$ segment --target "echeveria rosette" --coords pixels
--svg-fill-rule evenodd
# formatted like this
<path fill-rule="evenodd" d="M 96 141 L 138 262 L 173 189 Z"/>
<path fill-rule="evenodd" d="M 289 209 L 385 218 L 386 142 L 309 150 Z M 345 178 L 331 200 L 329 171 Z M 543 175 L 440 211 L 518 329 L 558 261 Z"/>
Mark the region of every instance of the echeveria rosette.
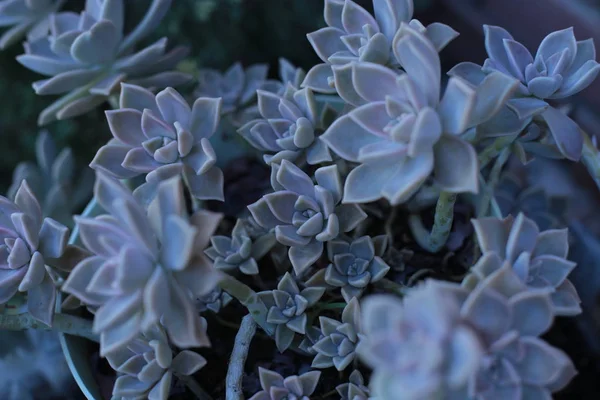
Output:
<path fill-rule="evenodd" d="M 8 28 L 0 37 L 0 50 L 3 50 L 26 36 L 30 41 L 46 35 L 49 27 L 49 16 L 58 10 L 64 4 L 65 0 L 2 0 L 0 3 L 0 27 Z"/>
<path fill-rule="evenodd" d="M 156 28 L 171 5 L 171 0 L 154 0 L 142 21 L 127 35 L 123 34 L 125 16 L 123 0 L 86 0 L 84 11 L 78 15 L 72 12 L 62 12 L 50 16 L 50 33 L 25 43 L 25 54 L 16 57 L 19 62 L 32 71 L 50 77 L 33 83 L 34 91 L 40 95 L 66 94 L 42 111 L 38 119 L 40 126 L 57 119 L 64 119 L 80 115 L 91 110 L 106 100 L 119 86 L 119 82 L 137 83 L 146 87 L 160 88 L 179 85 L 189 80 L 190 76 L 172 70 L 188 53 L 182 46 L 166 52 L 167 42 L 164 38 L 137 52 L 132 52 L 132 47 Z"/>
<path fill-rule="evenodd" d="M 265 255 L 272 248 L 275 243 L 275 238 L 273 234 L 264 235 L 255 240 L 252 240 L 249 233 L 246 228 L 246 224 L 244 220 L 238 219 L 232 231 L 231 237 L 223 236 L 211 236 L 211 243 L 213 245 L 204 251 L 214 262 L 214 267 L 225 272 L 232 272 L 238 270 L 242 273 L 248 275 L 255 275 L 259 273 L 257 261 Z"/>
<path fill-rule="evenodd" d="M 342 193 L 342 183 L 336 165 L 321 167 L 315 171 L 316 186 L 307 174 L 287 160 L 283 160 L 280 166 L 272 165 L 274 173 L 271 182 L 276 192 L 266 195 L 248 208 L 257 223 L 266 228 L 274 230 L 277 241 L 290 247 L 288 254 L 295 272 L 299 276 L 322 256 L 325 243 L 338 237 L 340 233 L 347 232 L 353 229 L 368 216 L 357 204 L 340 204 Z"/>
<path fill-rule="evenodd" d="M 341 397 L 341 400 L 368 400 L 370 391 L 368 387 L 365 384 L 364 379 L 362 375 L 359 370 L 354 370 L 350 375 L 347 383 L 339 384 L 341 385 L 336 386 L 336 390 Z"/>
<path fill-rule="evenodd" d="M 216 155 L 209 139 L 217 130 L 220 118 L 221 100 L 212 98 L 198 98 L 191 107 L 177 91 L 171 88 L 164 89 L 155 95 L 142 87 L 122 83 L 119 109 L 106 111 L 109 127 L 114 137 L 104 146 L 100 148 L 90 166 L 95 169 L 105 171 L 120 179 L 127 179 L 146 173 L 146 182 L 135 190 L 135 195 L 147 202 L 152 197 L 157 186 L 162 181 L 181 174 L 192 196 L 199 199 L 223 200 L 223 172 L 216 165 Z"/>
<path fill-rule="evenodd" d="M 497 269 L 478 283 L 472 291 L 465 290 L 461 293 L 453 284 L 445 284 L 442 290 L 454 293 L 456 297 L 462 299 L 461 316 L 484 343 L 485 352 L 480 359 L 478 371 L 471 376 L 468 388 L 468 396 L 463 393 L 462 398 L 521 398 L 546 399 L 551 398 L 551 394 L 565 387 L 576 374 L 576 370 L 568 356 L 557 348 L 551 346 L 539 337 L 551 327 L 554 317 L 553 305 L 550 300 L 548 290 L 528 288 L 517 275 L 509 263 L 505 262 L 501 268 Z"/>
<path fill-rule="evenodd" d="M 268 80 L 262 85 L 261 89 L 267 91 L 283 96 L 290 85 L 296 90 L 300 89 L 302 83 L 306 75 L 305 71 L 301 68 L 295 66 L 288 60 L 282 57 L 280 57 L 278 61 L 279 67 L 279 80 Z"/>
<path fill-rule="evenodd" d="M 255 148 L 265 153 L 263 157 L 267 164 L 278 163 L 285 159 L 293 162 L 305 159 L 307 163 L 312 165 L 332 160 L 330 153 L 324 143 L 320 140 L 319 135 L 322 131 L 315 98 L 311 90 L 306 88 L 298 90 L 289 83 L 284 94 L 280 95 L 263 90 L 258 90 L 258 107 L 261 118 L 250 121 L 237 131 Z"/>
<path fill-rule="evenodd" d="M 360 316 L 360 307 L 357 299 L 353 298 L 343 310 L 342 315 L 341 322 L 328 317 L 320 316 L 319 319 L 321 330 L 323 337 L 314 344 L 311 348 L 317 353 L 311 364 L 312 368 L 324 368 L 335 367 L 338 371 L 342 371 L 352 363 L 356 356 L 356 348 L 361 337 Z"/>
<path fill-rule="evenodd" d="M 353 62 L 370 62 L 389 66 L 395 69 L 399 66 L 404 66 L 402 60 L 396 57 L 392 50 L 392 44 L 402 23 L 409 23 L 411 27 L 426 35 L 430 39 L 438 52 L 459 34 L 448 26 L 440 23 L 433 23 L 426 27 L 417 20 L 412 19 L 414 6 L 412 0 L 373 0 L 373 4 L 375 17 L 352 0 L 325 0 L 324 17 L 328 26 L 306 35 L 316 53 L 323 62 L 313 67 L 307 74 L 302 86 L 310 88 L 318 92 L 329 93 L 335 93 L 339 82 L 338 77 L 334 77 L 333 68 Z"/>
<path fill-rule="evenodd" d="M 261 367 L 259 367 L 259 378 L 261 386 L 263 390 L 252 396 L 249 400 L 281 400 L 285 399 L 308 400 L 315 390 L 319 381 L 321 371 L 310 371 L 298 376 L 294 375 L 285 378 L 278 373 Z"/>
<path fill-rule="evenodd" d="M 48 131 L 43 130 L 38 135 L 35 146 L 37 164 L 29 161 L 19 163 L 13 171 L 13 179 L 6 196 L 13 200 L 22 182 L 26 180 L 32 191 L 40 203 L 43 215 L 54 219 L 67 226 L 73 226 L 72 214 L 75 210 L 83 206 L 91 196 L 94 179 L 93 170 L 88 168 L 78 169 L 73 153 L 70 148 L 65 148 L 58 152 L 54 141 Z"/>
<path fill-rule="evenodd" d="M 306 314 L 306 310 L 317 302 L 321 297 L 326 289 L 315 287 L 300 290 L 293 277 L 287 272 L 277 285 L 277 289 L 268 291 L 259 292 L 258 296 L 268 309 L 267 322 L 276 326 L 275 331 L 275 340 L 277 348 L 281 352 L 285 351 L 291 345 L 296 333 L 304 335 L 306 331 L 308 318 Z"/>
<path fill-rule="evenodd" d="M 183 377 L 192 375 L 206 365 L 206 360 L 200 355 L 194 351 L 186 350 L 174 353 L 169 344 L 167 336 L 161 326 L 152 326 L 135 339 L 125 348 L 107 355 L 107 359 L 112 368 L 116 371 L 118 376 L 115 382 L 112 395 L 114 400 L 140 399 L 167 400 L 172 386 L 173 375 Z"/>
<path fill-rule="evenodd" d="M 446 398 L 452 393 L 462 391 L 467 387 L 469 379 L 476 372 L 484 350 L 482 342 L 475 331 L 461 320 L 460 299 L 439 289 L 437 282 L 430 280 L 424 284 L 413 289 L 401 300 L 391 295 L 374 295 L 366 297 L 362 303 L 362 323 L 363 335 L 357 350 L 361 360 L 374 369 L 370 382 L 371 393 L 381 400 L 389 400 L 396 399 L 398 393 L 402 393 L 404 399 L 423 399 Z M 457 291 L 462 289 L 456 284 Z"/>
<path fill-rule="evenodd" d="M 336 86 L 339 94 L 349 103 L 358 107 L 339 118 L 330 126 L 322 137 L 328 146 L 343 159 L 359 164 L 348 176 L 345 182 L 343 202 L 348 203 L 364 203 L 386 198 L 394 205 L 407 201 L 432 174 L 441 189 L 451 193 L 477 192 L 479 168 L 476 153 L 472 145 L 460 137 L 466 131 L 489 119 L 500 110 L 517 86 L 515 80 L 499 72 L 491 74 L 477 86 L 459 78 L 451 77 L 441 97 L 441 68 L 438 53 L 426 36 L 406 24 L 402 24 L 394 40 L 393 50 L 407 72 L 401 74 L 374 63 L 352 63 L 336 69 L 337 73 L 347 75 L 342 84 Z"/>
<path fill-rule="evenodd" d="M 327 242 L 327 254 L 331 264 L 325 269 L 319 270 L 307 281 L 307 285 L 340 288 L 345 301 L 349 303 L 351 299 L 360 297 L 367 286 L 371 283 L 381 280 L 391 268 L 381 258 L 385 249 L 385 244 L 376 247 L 372 238 L 368 236 L 363 236 L 350 242 L 338 239 Z"/>
<path fill-rule="evenodd" d="M 27 293 L 27 303 L 28 311 L 34 318 L 47 325 L 52 326 L 57 291 L 55 284 L 49 273 L 49 263 L 62 257 L 66 250 L 69 231 L 67 227 L 50 218 L 44 218 L 39 204 L 26 181 L 23 181 L 15 195 L 14 202 L 0 195 L 0 238 L 3 242 L 0 246 L 0 304 L 6 303 L 18 292 Z"/>
<path fill-rule="evenodd" d="M 567 278 L 570 272 L 575 268 L 576 264 L 566 259 L 569 247 L 567 229 L 551 229 L 541 232 L 534 221 L 526 217 L 523 213 L 519 213 L 516 218 L 509 216 L 504 219 L 492 218 L 480 218 L 472 221 L 483 256 L 476 265 L 472 267 L 471 272 L 465 279 L 463 284 L 468 287 L 473 287 L 486 276 L 502 267 L 504 262 L 508 262 L 522 282 L 532 289 L 544 289 L 551 292 L 550 296 L 556 315 L 571 316 L 581 313 L 580 300 L 575 287 Z"/>
<path fill-rule="evenodd" d="M 507 31 L 500 27 L 485 25 L 485 45 L 489 57 L 481 67 L 471 63 L 459 64 L 455 72 L 463 75 L 476 74 L 479 67 L 484 75 L 497 70 L 519 80 L 519 86 L 514 98 L 507 103 L 520 119 L 539 116 L 544 120 L 553 136 L 558 148 L 566 158 L 577 161 L 581 155 L 583 143 L 583 137 L 576 123 L 555 107 L 549 105 L 548 100 L 565 99 L 588 87 L 600 72 L 600 65 L 595 61 L 596 54 L 593 39 L 577 41 L 572 28 L 552 32 L 543 39 L 534 58 L 528 49 L 514 39 Z"/>
<path fill-rule="evenodd" d="M 188 217 L 181 180 L 175 177 L 159 184 L 156 196 L 146 210 L 121 183 L 105 174 L 98 172 L 94 192 L 97 202 L 107 213 L 94 218 L 84 217 L 76 218 L 82 242 L 93 255 L 80 262 L 71 273 L 63 287 L 64 291 L 75 296 L 95 312 L 93 330 L 100 335 L 100 350 L 103 355 L 127 346 L 137 335 L 161 320 L 173 344 L 181 348 L 210 345 L 204 324 L 195 307 L 195 298 L 205 295 L 215 288 L 220 278 L 220 273 L 212 268 L 212 262 L 202 253 L 221 218 L 220 215 L 201 210 Z"/>
<path fill-rule="evenodd" d="M 207 294 L 200 296 L 196 298 L 196 307 L 199 312 L 203 312 L 209 310 L 215 313 L 219 313 L 221 309 L 229 304 L 233 298 L 226 292 L 221 289 L 222 288 L 217 287 Z"/>
<path fill-rule="evenodd" d="M 264 64 L 255 64 L 245 68 L 238 62 L 232 65 L 223 73 L 213 69 L 200 69 L 198 73 L 198 85 L 194 92 L 195 97 L 219 97 L 223 99 L 223 104 L 221 112 L 224 116 L 227 115 L 232 124 L 238 127 L 253 119 L 260 117 L 255 103 L 256 95 L 256 91 L 264 86 L 267 81 L 268 65 Z"/>

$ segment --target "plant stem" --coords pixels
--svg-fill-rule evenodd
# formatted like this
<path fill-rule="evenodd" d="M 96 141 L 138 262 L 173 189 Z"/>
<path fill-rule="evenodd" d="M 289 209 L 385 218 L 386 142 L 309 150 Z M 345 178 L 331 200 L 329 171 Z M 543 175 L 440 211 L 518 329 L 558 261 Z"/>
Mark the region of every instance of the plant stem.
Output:
<path fill-rule="evenodd" d="M 256 324 L 252 316 L 249 314 L 243 318 L 238 332 L 235 339 L 235 343 L 231 355 L 226 380 L 226 400 L 243 400 L 242 385 L 242 379 L 244 371 L 244 367 L 248 353 L 249 347 L 256 330 Z"/>
<path fill-rule="evenodd" d="M 479 206 L 479 210 L 476 217 L 480 218 L 486 216 L 493 200 L 495 200 L 494 195 L 495 188 L 499 180 L 503 168 L 510 155 L 509 148 L 505 148 L 498 156 L 490 172 L 488 179 L 488 181 L 483 190 L 483 194 Z M 495 209 L 496 204 L 491 206 L 495 214 L 499 211 Z"/>
<path fill-rule="evenodd" d="M 8 315 L 0 314 L 0 330 L 11 330 L 15 331 L 29 329 L 46 330 L 50 330 L 75 336 L 83 337 L 95 342 L 99 342 L 99 338 L 92 330 L 92 321 L 72 315 L 64 314 L 55 314 L 52 327 L 48 326 L 33 318 L 29 313 L 15 315 Z"/>
<path fill-rule="evenodd" d="M 190 391 L 195 395 L 197 399 L 202 400 L 213 400 L 211 396 L 199 385 L 197 381 L 190 376 L 184 375 L 175 374 L 176 377 L 187 386 Z"/>
<path fill-rule="evenodd" d="M 589 135 L 584 132 L 582 132 L 584 138 L 584 142 L 581 161 L 587 169 L 590 175 L 594 180 L 598 188 L 600 188 L 600 151 L 596 148 L 595 144 L 589 136 Z"/>
<path fill-rule="evenodd" d="M 335 303 L 317 303 L 314 308 L 321 310 L 342 309 L 346 307 L 347 303 L 343 302 L 339 302 Z"/>
<path fill-rule="evenodd" d="M 384 278 L 374 283 L 375 285 L 380 287 L 386 290 L 391 291 L 401 296 L 404 296 L 409 288 L 407 286 L 399 284 L 387 278 Z"/>
<path fill-rule="evenodd" d="M 236 299 L 247 308 L 250 314 L 256 323 L 270 336 L 274 336 L 274 327 L 266 321 L 268 311 L 266 307 L 255 292 L 248 286 L 229 275 L 225 275 L 219 283 L 222 290 L 223 290 Z"/>
<path fill-rule="evenodd" d="M 425 227 L 419 215 L 415 214 L 411 214 L 408 219 L 409 226 L 414 238 L 421 247 L 430 252 L 435 253 L 441 250 L 445 244 L 450 233 L 453 221 L 453 215 L 454 205 L 457 198 L 456 194 L 442 191 L 436 205 L 434 220 L 434 224 L 430 233 Z"/>
<path fill-rule="evenodd" d="M 479 168 L 482 169 L 494 158 L 502 151 L 510 145 L 515 140 L 517 136 L 513 135 L 499 137 L 491 144 L 480 152 L 478 156 L 479 164 Z"/>

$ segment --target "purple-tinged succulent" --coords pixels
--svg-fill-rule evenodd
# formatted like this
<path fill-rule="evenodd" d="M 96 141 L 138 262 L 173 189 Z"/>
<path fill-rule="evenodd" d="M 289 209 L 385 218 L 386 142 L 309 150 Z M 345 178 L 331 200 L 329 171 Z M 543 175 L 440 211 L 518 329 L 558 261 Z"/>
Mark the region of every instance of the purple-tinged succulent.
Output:
<path fill-rule="evenodd" d="M 331 264 L 325 269 L 318 270 L 307 282 L 308 286 L 340 287 L 343 298 L 349 303 L 353 298 L 359 298 L 369 283 L 380 281 L 391 268 L 381 258 L 385 249 L 385 243 L 375 247 L 372 237 L 364 236 L 350 242 L 338 239 L 327 242 L 327 254 Z M 377 238 L 386 240 L 385 235 Z"/>
<path fill-rule="evenodd" d="M 250 400 L 281 400 L 285 399 L 292 400 L 310 400 L 310 396 L 315 390 L 320 378 L 321 371 L 311 371 L 298 376 L 290 376 L 285 378 L 276 372 L 259 367 L 259 379 L 263 390 L 251 397 Z"/>
<path fill-rule="evenodd" d="M 66 148 L 58 153 L 53 140 L 46 130 L 40 132 L 36 140 L 36 158 L 37 164 L 30 162 L 19 163 L 14 170 L 12 183 L 7 192 L 7 197 L 14 199 L 22 181 L 26 180 L 32 191 L 40 203 L 43 215 L 54 219 L 67 226 L 73 225 L 72 215 L 75 210 L 82 207 L 91 196 L 94 178 L 93 170 L 86 168 L 78 170 L 71 148 Z"/>
<path fill-rule="evenodd" d="M 156 196 L 146 210 L 121 183 L 102 173 L 98 173 L 94 193 L 99 205 L 109 213 L 94 218 L 80 217 L 76 218 L 82 242 L 94 254 L 79 263 L 71 273 L 63 287 L 64 291 L 73 295 L 95 310 L 93 331 L 100 334 L 100 350 L 103 355 L 125 347 L 141 332 L 161 320 L 165 326 L 171 342 L 178 347 L 209 346 L 209 341 L 205 327 L 196 310 L 194 299 L 212 291 L 221 277 L 203 251 L 220 220 L 220 215 L 200 210 L 188 218 L 181 179 L 175 178 L 165 181 L 159 185 Z"/>
<path fill-rule="evenodd" d="M 226 292 L 221 289 L 222 288 L 217 287 L 207 294 L 196 298 L 196 307 L 199 312 L 203 312 L 209 310 L 215 313 L 219 313 L 221 309 L 229 304 L 233 298 Z"/>
<path fill-rule="evenodd" d="M 506 104 L 522 120 L 539 115 L 547 125 L 559 149 L 566 158 L 577 161 L 581 155 L 583 143 L 583 137 L 576 123 L 555 107 L 550 106 L 547 100 L 564 99 L 576 94 L 590 85 L 600 71 L 600 65 L 596 61 L 595 47 L 592 39 L 576 41 L 572 27 L 553 32 L 546 36 L 540 45 L 535 56 L 501 27 L 485 25 L 485 44 L 488 55 L 483 67 L 470 63 L 461 63 L 449 73 L 461 76 L 470 76 L 470 79 L 481 80 L 483 75 L 498 71 L 515 78 L 520 82 L 514 98 Z"/>
<path fill-rule="evenodd" d="M 364 379 L 362 375 L 359 370 L 354 370 L 349 377 L 349 382 L 341 384 L 336 387 L 336 390 L 341 397 L 341 400 L 368 400 L 370 392 L 368 388 L 365 384 Z"/>
<path fill-rule="evenodd" d="M 566 259 L 569 247 L 567 229 L 551 229 L 541 232 L 534 221 L 526 217 L 523 213 L 519 213 L 516 218 L 509 216 L 504 219 L 492 218 L 481 218 L 472 221 L 483 256 L 471 269 L 471 273 L 466 277 L 463 283 L 466 287 L 475 287 L 482 279 L 502 267 L 505 261 L 509 263 L 523 284 L 532 289 L 544 289 L 550 291 L 553 308 L 556 315 L 571 316 L 581 313 L 580 300 L 576 290 L 567 277 L 577 264 Z"/>
<path fill-rule="evenodd" d="M 307 163 L 312 165 L 332 160 L 328 149 L 319 137 L 322 130 L 320 118 L 317 114 L 317 105 L 312 91 L 306 88 L 298 90 L 288 84 L 284 94 L 280 95 L 262 90 L 257 91 L 258 97 L 258 108 L 262 118 L 253 120 L 241 127 L 238 131 L 251 145 L 262 152 L 276 154 L 264 154 L 264 159 L 267 164 L 279 163 L 283 160 L 288 160 L 294 162 L 306 159 Z"/>
<path fill-rule="evenodd" d="M 264 64 L 255 64 L 245 68 L 238 62 L 230 67 L 224 74 L 214 69 L 200 69 L 198 76 L 198 85 L 194 92 L 195 97 L 219 97 L 223 99 L 223 104 L 221 112 L 224 115 L 228 114 L 233 125 L 238 127 L 259 116 L 258 110 L 255 104 L 256 95 L 256 91 L 264 86 L 267 81 L 268 65 Z"/>
<path fill-rule="evenodd" d="M 258 224 L 269 229 L 275 229 L 276 240 L 289 247 L 289 258 L 295 271 L 298 276 L 305 272 L 323 253 L 324 243 L 334 239 L 341 233 L 350 231 L 367 216 L 357 204 L 340 204 L 342 193 L 342 184 L 336 165 L 318 168 L 315 172 L 316 184 L 301 169 L 287 160 L 283 160 L 280 167 L 274 164 L 271 183 L 276 192 L 266 195 L 248 208 Z"/>
<path fill-rule="evenodd" d="M 145 202 L 152 198 L 159 182 L 181 174 L 184 181 L 192 196 L 199 199 L 210 199 L 223 200 L 223 172 L 216 165 L 216 155 L 209 140 L 218 128 L 222 100 L 210 98 L 198 98 L 191 107 L 177 91 L 171 88 L 164 89 L 155 95 L 142 87 L 122 83 L 119 109 L 106 111 L 107 120 L 114 138 L 99 150 L 90 165 L 93 169 L 105 171 L 117 178 L 124 179 L 146 174 L 146 183 L 136 189 L 135 195 Z"/>
<path fill-rule="evenodd" d="M 261 89 L 274 93 L 280 96 L 284 96 L 287 87 L 290 85 L 296 90 L 300 89 L 302 83 L 306 75 L 305 71 L 302 68 L 296 67 L 288 60 L 282 57 L 278 59 L 279 69 L 279 80 L 267 80 Z"/>
<path fill-rule="evenodd" d="M 293 277 L 287 272 L 277 285 L 277 289 L 268 291 L 259 292 L 258 296 L 268 309 L 267 322 L 276 325 L 275 336 L 276 345 L 280 352 L 285 351 L 291 345 L 296 333 L 304 335 L 307 327 L 307 319 L 306 310 L 317 302 L 321 297 L 326 289 L 322 288 L 307 288 L 300 290 Z"/>
<path fill-rule="evenodd" d="M 0 50 L 3 50 L 26 36 L 28 40 L 33 40 L 46 35 L 49 27 L 49 16 L 58 10 L 64 4 L 65 0 L 2 0 L 0 3 L 0 27 L 9 27 L 0 37 Z"/>
<path fill-rule="evenodd" d="M 223 236 L 211 236 L 211 242 L 212 246 L 205 250 L 205 254 L 214 261 L 214 267 L 228 273 L 238 270 L 242 273 L 248 275 L 255 275 L 259 273 L 257 261 L 263 257 L 273 246 L 276 242 L 274 235 L 270 234 L 264 235 L 254 241 L 250 237 L 244 220 L 238 219 L 232 231 L 231 237 Z"/>
<path fill-rule="evenodd" d="M 318 342 L 319 340 L 323 338 L 323 334 L 321 330 L 314 326 L 307 326 L 303 337 L 301 342 L 299 343 L 298 348 L 303 351 L 310 355 L 315 355 L 318 353 L 313 348 L 314 344 Z"/>
<path fill-rule="evenodd" d="M 454 77 L 450 79 L 441 99 L 441 68 L 438 53 L 426 36 L 406 24 L 402 24 L 394 40 L 393 50 L 407 72 L 400 74 L 377 64 L 363 62 L 349 64 L 338 70 L 349 76 L 337 88 L 339 94 L 349 103 L 360 106 L 334 121 L 322 137 L 328 146 L 342 158 L 360 165 L 351 171 L 346 180 L 344 190 L 344 203 L 370 202 L 384 197 L 394 205 L 407 201 L 431 175 L 443 190 L 452 193 L 477 192 L 479 171 L 476 152 L 472 146 L 459 136 L 467 130 L 489 119 L 499 111 L 516 87 L 517 81 L 499 72 L 491 74 L 478 86 L 470 85 L 467 81 Z"/>
<path fill-rule="evenodd" d="M 146 330 L 125 348 L 114 352 L 107 355 L 107 359 L 111 366 L 117 373 L 118 377 L 114 385 L 112 394 L 114 400 L 142 399 L 167 400 L 170 392 L 173 375 L 181 377 L 192 375 L 206 365 L 206 360 L 196 352 L 188 350 L 184 350 L 175 354 L 169 344 L 167 336 L 161 326 L 153 326 Z"/>
<path fill-rule="evenodd" d="M 460 301 L 452 295 L 440 290 L 437 282 L 430 280 L 424 284 L 411 290 L 407 296 L 402 300 L 390 295 L 377 295 L 366 297 L 362 303 L 362 323 L 363 335 L 357 350 L 362 360 L 374 369 L 371 379 L 371 393 L 381 400 L 389 400 L 396 399 L 398 393 L 402 393 L 404 399 L 420 399 L 451 398 L 444 395 L 461 390 L 466 387 L 469 379 L 477 370 L 484 349 L 481 340 L 473 329 L 461 320 Z M 456 290 L 461 290 L 460 286 L 456 285 Z"/>
<path fill-rule="evenodd" d="M 397 57 L 392 48 L 401 24 L 408 23 L 414 29 L 427 36 L 437 53 L 459 34 L 446 24 L 434 23 L 425 28 L 418 20 L 413 19 L 413 0 L 373 0 L 375 18 L 353 0 L 325 0 L 324 17 L 328 26 L 306 35 L 312 46 L 323 62 L 313 67 L 308 73 L 302 85 L 318 92 L 335 93 L 340 81 L 340 75 L 334 76 L 335 69 L 353 62 L 370 62 L 389 66 L 396 70 L 398 66 L 404 67 L 404 60 Z"/>
<path fill-rule="evenodd" d="M 314 368 L 327 368 L 335 366 L 338 371 L 343 371 L 356 358 L 356 348 L 361 337 L 360 316 L 360 308 L 357 298 L 352 298 L 343 310 L 341 322 L 328 317 L 320 316 L 319 319 L 321 330 L 323 337 L 312 346 L 312 349 L 317 352 L 311 366 Z"/>
<path fill-rule="evenodd" d="M 27 292 L 27 311 L 36 319 L 47 325 L 52 325 L 57 291 L 55 284 L 49 273 L 50 267 L 46 265 L 62 257 L 66 249 L 69 231 L 67 227 L 48 217 L 44 218 L 39 203 L 25 180 L 23 181 L 15 195 L 14 202 L 0 195 L 0 238 L 3 242 L 0 246 L 0 304 L 6 303 L 18 292 Z"/>
<path fill-rule="evenodd" d="M 80 115 L 91 110 L 106 100 L 119 86 L 123 81 L 148 87 L 160 87 L 175 86 L 188 81 L 190 76 L 177 72 L 171 71 L 187 54 L 187 49 L 180 47 L 166 53 L 167 40 L 164 38 L 133 54 L 132 47 L 156 28 L 171 5 L 171 0 L 154 0 L 142 22 L 127 35 L 123 36 L 124 16 L 124 7 L 123 0 L 86 0 L 84 11 L 78 15 L 72 12 L 61 12 L 50 17 L 50 35 L 33 39 L 25 44 L 25 54 L 18 56 L 17 60 L 23 65 L 33 71 L 51 78 L 34 82 L 33 87 L 37 94 L 45 95 L 69 93 L 56 101 L 44 110 L 39 116 L 38 123 L 44 125 L 56 119 L 64 119 Z"/>

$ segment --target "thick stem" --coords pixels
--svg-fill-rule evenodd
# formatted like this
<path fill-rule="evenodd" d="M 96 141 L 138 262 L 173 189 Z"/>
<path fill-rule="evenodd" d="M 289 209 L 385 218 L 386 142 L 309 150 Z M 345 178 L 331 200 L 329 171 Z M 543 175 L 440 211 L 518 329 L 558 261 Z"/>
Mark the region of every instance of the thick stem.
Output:
<path fill-rule="evenodd" d="M 479 164 L 479 168 L 482 169 L 493 159 L 502 151 L 506 148 L 516 139 L 515 135 L 506 136 L 498 137 L 492 144 L 485 148 L 480 152 L 478 156 Z"/>
<path fill-rule="evenodd" d="M 581 161 L 587 169 L 590 175 L 594 180 L 598 188 L 600 188 L 600 151 L 596 147 L 590 136 L 583 132 L 582 133 L 584 137 L 584 142 Z"/>
<path fill-rule="evenodd" d="M 195 395 L 197 399 L 202 400 L 213 400 L 211 396 L 201 387 L 195 379 L 190 376 L 184 375 L 175 374 L 176 377 L 187 386 L 188 389 Z"/>
<path fill-rule="evenodd" d="M 502 170 L 510 155 L 509 149 L 505 148 L 498 156 L 489 174 L 487 185 L 485 185 L 483 194 L 479 205 L 479 209 L 477 217 L 480 218 L 486 216 L 491 205 L 494 214 L 497 214 L 499 210 L 496 209 L 498 203 L 495 203 L 494 192 L 499 181 Z"/>
<path fill-rule="evenodd" d="M 256 324 L 252 316 L 248 313 L 242 320 L 239 331 L 236 336 L 233 350 L 231 354 L 226 380 L 226 400 L 243 400 L 242 385 L 242 379 L 244 372 L 244 366 L 248 355 L 249 347 L 256 330 Z"/>
<path fill-rule="evenodd" d="M 456 194 L 442 191 L 436 205 L 434 224 L 430 233 L 425 227 L 419 215 L 415 214 L 410 215 L 408 219 L 409 226 L 414 238 L 420 246 L 430 252 L 435 253 L 441 250 L 445 244 L 449 236 L 453 221 L 453 215 L 454 205 L 457 198 Z"/>
<path fill-rule="evenodd" d="M 0 330 L 11 330 L 15 331 L 29 329 L 46 330 L 50 330 L 75 336 L 83 337 L 95 342 L 99 342 L 99 338 L 92 330 L 92 321 L 71 315 L 65 314 L 55 314 L 52 327 L 48 326 L 33 318 L 29 313 L 15 315 L 6 315 L 0 314 Z"/>
<path fill-rule="evenodd" d="M 254 321 L 270 336 L 274 335 L 274 326 L 266 321 L 268 311 L 266 307 L 255 292 L 251 288 L 229 275 L 225 275 L 222 279 L 219 284 L 222 290 L 223 290 L 236 299 L 247 308 Z"/>

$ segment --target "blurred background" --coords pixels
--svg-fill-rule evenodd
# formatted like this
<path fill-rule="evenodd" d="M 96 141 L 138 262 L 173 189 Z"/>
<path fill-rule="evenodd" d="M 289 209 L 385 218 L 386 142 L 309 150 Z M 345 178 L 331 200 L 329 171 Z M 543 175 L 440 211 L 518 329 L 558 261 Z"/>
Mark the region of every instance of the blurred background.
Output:
<path fill-rule="evenodd" d="M 259 62 L 271 65 L 270 77 L 277 78 L 277 58 L 284 57 L 306 70 L 319 61 L 304 35 L 323 26 L 323 0 L 175 0 L 169 14 L 147 43 L 166 36 L 171 44 L 185 44 L 191 48 L 191 55 L 179 68 L 194 75 L 200 67 L 209 67 L 223 70 L 238 60 L 245 66 Z M 580 374 L 565 393 L 556 397 L 567 399 L 599 399 L 600 309 L 600 201 L 596 187 L 581 166 L 564 162 L 535 162 L 524 169 L 518 169 L 528 184 L 540 185 L 549 195 L 569 197 L 569 205 L 564 218 L 573 232 L 572 258 L 580 263 L 573 279 L 582 297 L 585 314 L 573 320 L 558 321 L 549 338 L 554 344 L 566 350 L 576 362 Z M 436 21 L 448 24 L 461 33 L 441 54 L 445 71 L 461 61 L 471 61 L 481 64 L 485 58 L 482 24 L 500 25 L 512 33 L 514 38 L 534 50 L 543 37 L 552 31 L 573 26 L 578 39 L 594 38 L 597 46 L 600 42 L 600 0 L 415 0 L 415 16 L 425 24 Z M 51 334 L 0 333 L 0 399 L 73 399 L 82 398 L 62 358 L 57 337 Z M 12 171 L 19 162 L 35 159 L 35 141 L 39 129 L 36 124 L 37 115 L 55 98 L 35 95 L 30 84 L 40 78 L 17 63 L 14 58 L 22 52 L 22 45 L 15 45 L 0 54 L 0 193 L 6 193 L 12 179 Z M 86 167 L 98 148 L 110 138 L 102 109 L 80 117 L 52 123 L 47 128 L 59 147 L 71 146 L 78 164 Z M 573 100 L 571 115 L 587 132 L 600 135 L 600 79 Z M 125 0 L 128 25 L 138 21 L 146 10 L 149 0 Z M 80 11 L 85 0 L 68 0 L 65 9 Z M 367 9 L 372 10 L 371 0 L 354 0 Z M 183 93 L 192 93 L 194 86 L 179 88 Z"/>

